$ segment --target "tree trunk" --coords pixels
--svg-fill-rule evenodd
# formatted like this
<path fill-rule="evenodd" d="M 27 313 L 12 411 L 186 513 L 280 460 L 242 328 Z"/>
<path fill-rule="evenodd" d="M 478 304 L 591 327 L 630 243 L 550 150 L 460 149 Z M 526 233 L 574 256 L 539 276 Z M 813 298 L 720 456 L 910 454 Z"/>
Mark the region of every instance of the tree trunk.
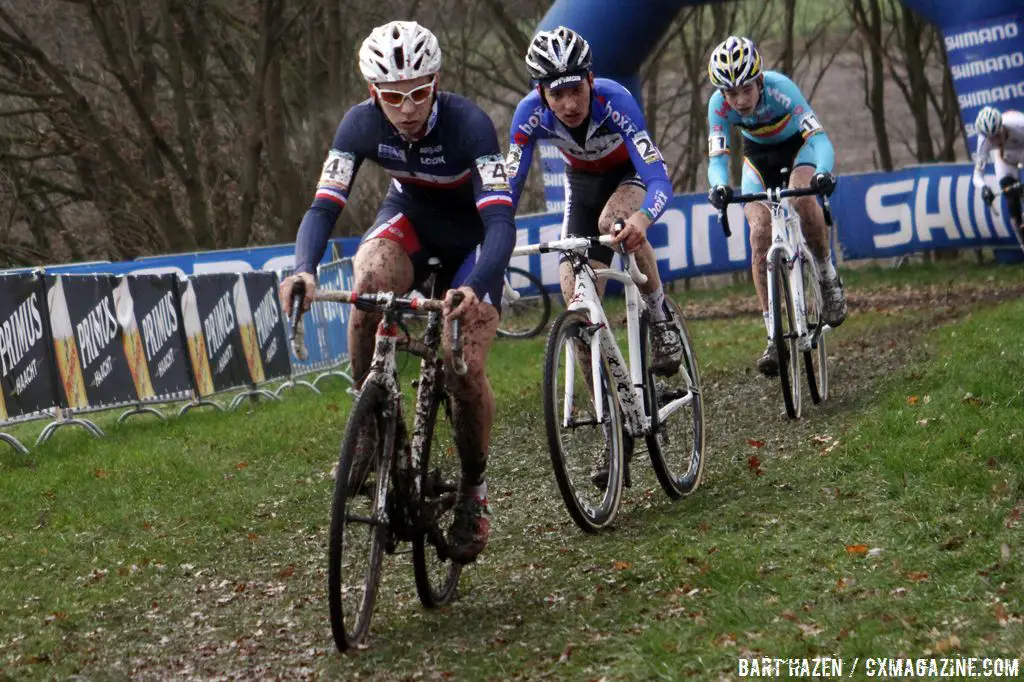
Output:
<path fill-rule="evenodd" d="M 866 38 L 865 42 L 869 53 L 869 74 L 866 80 L 866 105 L 871 114 L 872 125 L 874 130 L 881 169 L 888 171 L 894 169 L 890 142 L 886 125 L 886 114 L 884 96 L 885 77 L 882 15 L 879 0 L 850 0 L 848 7 L 852 20 Z"/>
<path fill-rule="evenodd" d="M 936 161 L 929 123 L 928 83 L 925 71 L 925 61 L 922 51 L 921 40 L 925 25 L 908 9 L 902 8 L 903 43 L 911 98 L 909 103 L 915 124 L 917 160 L 922 163 Z"/>

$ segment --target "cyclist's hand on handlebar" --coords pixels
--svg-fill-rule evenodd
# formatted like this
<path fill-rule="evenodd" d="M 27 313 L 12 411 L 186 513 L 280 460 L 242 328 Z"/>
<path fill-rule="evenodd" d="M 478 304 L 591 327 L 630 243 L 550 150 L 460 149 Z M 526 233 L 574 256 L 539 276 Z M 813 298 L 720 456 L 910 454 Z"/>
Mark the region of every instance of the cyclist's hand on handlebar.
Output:
<path fill-rule="evenodd" d="M 646 231 L 650 224 L 649 218 L 644 214 L 638 211 L 628 218 L 624 223 L 622 229 L 616 232 L 613 228 L 612 237 L 612 244 L 622 244 L 625 249 L 628 253 L 633 253 L 640 249 L 646 242 Z"/>
<path fill-rule="evenodd" d="M 814 174 L 811 180 L 811 188 L 829 197 L 836 187 L 836 178 L 830 173 L 824 172 Z"/>
<path fill-rule="evenodd" d="M 290 317 L 292 313 L 292 292 L 296 282 L 301 280 L 305 287 L 305 295 L 303 301 L 302 312 L 309 311 L 314 293 L 316 289 L 316 281 L 312 274 L 304 272 L 300 272 L 283 279 L 279 287 L 279 294 L 282 306 L 287 317 Z"/>
<path fill-rule="evenodd" d="M 708 198 L 713 207 L 720 211 L 724 209 L 731 200 L 733 196 L 733 188 L 727 185 L 715 185 L 709 190 Z"/>
<path fill-rule="evenodd" d="M 990 206 L 994 203 L 995 195 L 992 189 L 986 185 L 982 189 L 981 194 L 982 198 L 986 205 Z"/>
<path fill-rule="evenodd" d="M 479 304 L 480 301 L 472 287 L 467 286 L 463 286 L 456 289 L 449 289 L 445 295 L 444 304 L 444 313 L 445 317 L 451 317 L 463 319 L 474 311 Z M 463 294 L 463 299 L 458 306 L 453 306 L 453 298 L 456 292 Z"/>

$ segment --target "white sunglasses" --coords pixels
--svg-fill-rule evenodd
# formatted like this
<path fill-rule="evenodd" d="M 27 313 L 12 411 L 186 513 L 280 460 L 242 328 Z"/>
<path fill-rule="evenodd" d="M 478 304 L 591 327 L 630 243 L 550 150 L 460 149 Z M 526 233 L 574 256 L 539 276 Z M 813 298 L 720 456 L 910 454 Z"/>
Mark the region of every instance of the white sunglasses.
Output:
<path fill-rule="evenodd" d="M 374 86 L 374 89 L 381 101 L 395 108 L 400 108 L 408 97 L 415 105 L 419 105 L 428 100 L 433 93 L 437 79 L 432 79 L 431 81 L 406 92 L 396 90 L 384 89 Z"/>

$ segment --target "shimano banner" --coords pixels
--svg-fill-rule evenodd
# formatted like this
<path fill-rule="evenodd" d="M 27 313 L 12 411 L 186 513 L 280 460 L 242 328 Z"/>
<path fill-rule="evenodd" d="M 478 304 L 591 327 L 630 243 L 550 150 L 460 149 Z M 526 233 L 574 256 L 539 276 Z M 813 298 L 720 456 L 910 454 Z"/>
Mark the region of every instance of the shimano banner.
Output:
<path fill-rule="evenodd" d="M 0 276 L 0 424 L 38 416 L 56 406 L 50 351 L 50 335 L 46 324 L 47 314 L 42 276 L 37 273 Z"/>
<path fill-rule="evenodd" d="M 832 203 L 839 227 L 839 243 L 845 258 L 856 259 L 889 257 L 927 250 L 992 246 L 1017 246 L 1012 235 L 1004 206 L 998 213 L 985 205 L 971 181 L 973 169 L 970 164 L 942 164 L 916 167 L 893 172 L 881 172 L 842 176 Z"/>
<path fill-rule="evenodd" d="M 974 122 L 980 109 L 989 104 L 1002 111 L 1009 109 L 1024 110 L 1024 17 L 1008 15 L 953 28 L 946 27 L 944 39 L 949 64 L 956 90 L 971 153 L 977 146 Z"/>

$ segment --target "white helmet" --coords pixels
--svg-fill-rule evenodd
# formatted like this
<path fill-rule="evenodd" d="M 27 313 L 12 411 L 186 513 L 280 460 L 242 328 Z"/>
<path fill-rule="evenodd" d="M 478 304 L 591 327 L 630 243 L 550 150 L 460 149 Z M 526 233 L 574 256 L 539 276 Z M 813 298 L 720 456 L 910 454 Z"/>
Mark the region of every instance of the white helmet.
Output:
<path fill-rule="evenodd" d="M 525 57 L 527 69 L 532 78 L 543 82 L 569 75 L 582 75 L 590 70 L 592 62 L 590 46 L 584 38 L 574 31 L 564 26 L 559 26 L 550 31 L 541 31 L 532 40 Z"/>
<path fill-rule="evenodd" d="M 992 106 L 986 106 L 979 111 L 975 123 L 975 133 L 990 137 L 999 133 L 1002 128 L 1002 120 L 1000 112 Z"/>
<path fill-rule="evenodd" d="M 754 79 L 762 73 L 762 62 L 761 57 L 753 41 L 744 37 L 730 36 L 715 48 L 709 61 L 708 72 L 711 83 L 716 89 L 728 89 L 738 87 Z"/>
<path fill-rule="evenodd" d="M 386 83 L 412 79 L 438 73 L 441 65 L 441 51 L 436 37 L 431 31 L 413 21 L 395 21 L 375 28 L 363 42 L 359 52 L 359 64 L 363 77 L 371 83 Z"/>

